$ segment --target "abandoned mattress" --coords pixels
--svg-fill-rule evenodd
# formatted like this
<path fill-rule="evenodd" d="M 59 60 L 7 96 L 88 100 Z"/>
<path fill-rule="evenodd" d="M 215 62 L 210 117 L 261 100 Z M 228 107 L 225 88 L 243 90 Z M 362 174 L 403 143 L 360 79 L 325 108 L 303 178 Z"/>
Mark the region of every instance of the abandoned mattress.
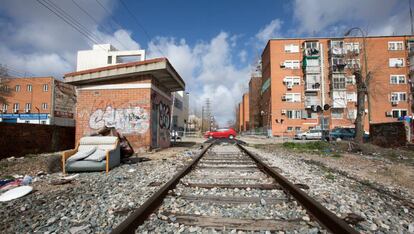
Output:
<path fill-rule="evenodd" d="M 105 171 L 106 169 L 106 162 L 105 160 L 98 162 L 96 161 L 83 160 L 79 161 L 72 161 L 67 163 L 66 166 L 66 171 L 69 172 L 81 172 L 100 171 Z"/>

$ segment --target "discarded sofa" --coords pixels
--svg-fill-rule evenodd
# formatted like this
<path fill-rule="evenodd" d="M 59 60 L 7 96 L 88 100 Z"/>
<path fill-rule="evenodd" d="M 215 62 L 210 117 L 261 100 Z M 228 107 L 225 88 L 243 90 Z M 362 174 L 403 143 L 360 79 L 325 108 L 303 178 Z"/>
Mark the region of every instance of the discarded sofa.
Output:
<path fill-rule="evenodd" d="M 91 136 L 87 137 L 84 137 L 79 140 L 75 149 L 66 151 L 62 153 L 62 163 L 63 173 L 70 172 L 81 172 L 104 171 L 109 172 L 109 170 L 119 165 L 120 163 L 120 146 L 118 137 L 112 136 Z"/>

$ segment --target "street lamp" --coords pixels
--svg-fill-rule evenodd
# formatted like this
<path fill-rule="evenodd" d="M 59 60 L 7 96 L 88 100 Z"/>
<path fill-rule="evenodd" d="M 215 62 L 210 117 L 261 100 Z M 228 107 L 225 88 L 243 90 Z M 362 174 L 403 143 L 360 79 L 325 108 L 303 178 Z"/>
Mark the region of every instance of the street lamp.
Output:
<path fill-rule="evenodd" d="M 359 27 L 352 27 L 354 28 L 350 28 L 344 35 L 346 37 L 350 35 L 352 31 L 356 30 L 360 32 L 362 36 L 363 40 L 363 45 L 364 61 L 364 65 L 365 81 L 363 82 L 366 82 L 368 77 L 368 66 L 367 62 L 366 43 L 366 32 Z M 368 107 L 368 118 L 370 124 L 371 122 L 371 111 L 370 96 L 369 89 L 367 93 L 366 92 L 367 97 Z M 364 84 L 366 84 L 367 88 L 369 88 L 369 86 L 368 82 Z"/>

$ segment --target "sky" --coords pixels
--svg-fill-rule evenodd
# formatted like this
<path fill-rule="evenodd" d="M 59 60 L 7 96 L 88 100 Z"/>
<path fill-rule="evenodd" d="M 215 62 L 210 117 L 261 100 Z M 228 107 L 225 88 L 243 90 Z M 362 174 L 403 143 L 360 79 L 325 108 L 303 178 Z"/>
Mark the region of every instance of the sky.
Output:
<path fill-rule="evenodd" d="M 120 50 L 146 49 L 147 58 L 167 57 L 186 83 L 186 91 L 190 93 L 190 108 L 192 112 L 200 112 L 202 104 L 209 97 L 214 115 L 221 126 L 235 118 L 235 107 L 240 100 L 243 93 L 248 91 L 248 83 L 251 73 L 269 38 L 327 36 L 342 36 L 347 29 L 357 26 L 362 28 L 370 35 L 397 35 L 410 33 L 409 0 L 289 0 L 285 1 L 267 0 L 250 1 L 240 0 L 201 0 L 195 1 L 183 0 L 2 0 L 0 6 L 0 64 L 7 67 L 13 76 L 53 76 L 61 80 L 65 74 L 76 70 L 76 51 L 92 49 L 92 44 L 101 43 L 110 43 Z M 77 21 L 82 29 L 79 33 L 40 3 L 55 9 Z"/>

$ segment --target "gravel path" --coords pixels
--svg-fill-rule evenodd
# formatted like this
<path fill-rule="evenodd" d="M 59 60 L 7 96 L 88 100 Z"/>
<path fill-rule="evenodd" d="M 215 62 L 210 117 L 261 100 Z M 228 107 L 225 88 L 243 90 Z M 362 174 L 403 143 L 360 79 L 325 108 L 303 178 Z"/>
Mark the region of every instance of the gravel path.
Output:
<path fill-rule="evenodd" d="M 59 178 L 62 174 L 56 173 L 35 178 L 33 185 L 34 192 L 22 198 L 8 202 L 0 203 L 0 225 L 2 233 L 107 233 L 128 216 L 134 209 L 138 207 L 176 173 L 178 167 L 182 167 L 191 159 L 187 151 L 174 156 L 176 152 L 159 159 L 132 164 L 125 164 L 110 171 L 107 176 L 104 172 L 80 173 L 73 183 L 62 185 L 50 185 L 50 181 Z"/>
<path fill-rule="evenodd" d="M 374 190 L 370 187 L 348 178 L 342 175 L 325 169 L 316 165 L 305 163 L 293 153 L 288 154 L 275 151 L 271 153 L 265 152 L 254 148 L 248 147 L 252 152 L 256 152 L 262 158 L 267 160 L 271 165 L 276 166 L 282 169 L 282 174 L 291 180 L 295 183 L 302 183 L 309 186 L 308 194 L 312 196 L 330 210 L 340 217 L 344 218 L 347 214 L 352 213 L 359 215 L 366 220 L 354 226 L 357 230 L 370 233 L 405 233 L 414 232 L 414 213 L 413 208 L 387 195 Z"/>

